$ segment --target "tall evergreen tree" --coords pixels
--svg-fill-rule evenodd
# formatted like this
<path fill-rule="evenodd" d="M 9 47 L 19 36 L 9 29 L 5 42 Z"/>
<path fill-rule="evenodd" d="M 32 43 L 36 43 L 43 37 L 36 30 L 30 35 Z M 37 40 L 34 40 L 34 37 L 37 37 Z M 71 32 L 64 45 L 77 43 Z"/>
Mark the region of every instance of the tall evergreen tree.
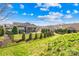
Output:
<path fill-rule="evenodd" d="M 0 27 L 0 36 L 3 36 L 4 35 L 4 31 L 3 27 Z"/>
<path fill-rule="evenodd" d="M 33 39 L 37 39 L 38 37 L 37 33 L 35 33 L 35 38 Z"/>
<path fill-rule="evenodd" d="M 14 26 L 12 30 L 12 34 L 18 34 L 18 30 L 16 26 Z"/>
<path fill-rule="evenodd" d="M 44 38 L 43 37 L 42 33 L 40 33 L 40 39 Z"/>
<path fill-rule="evenodd" d="M 26 38 L 25 32 L 23 32 L 22 35 L 22 40 L 25 40 Z"/>
<path fill-rule="evenodd" d="M 30 33 L 29 36 L 29 40 L 32 40 L 32 33 Z"/>
<path fill-rule="evenodd" d="M 47 36 L 47 33 L 44 33 L 44 38 L 48 37 Z"/>

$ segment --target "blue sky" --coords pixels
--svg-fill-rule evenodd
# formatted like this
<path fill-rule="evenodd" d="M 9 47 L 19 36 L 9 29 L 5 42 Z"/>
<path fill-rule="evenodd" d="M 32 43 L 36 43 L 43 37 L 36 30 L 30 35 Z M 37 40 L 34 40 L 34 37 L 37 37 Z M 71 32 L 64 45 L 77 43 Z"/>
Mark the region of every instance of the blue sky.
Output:
<path fill-rule="evenodd" d="M 4 21 L 1 21 L 0 23 L 7 23 L 20 22 L 24 22 L 22 23 L 27 22 L 32 23 L 38 25 L 51 25 L 60 24 L 67 23 L 65 24 L 70 23 L 78 23 L 79 21 L 79 3 L 15 3 L 11 4 L 7 4 L 8 7 L 6 12 L 9 12 L 10 11 L 14 13 L 10 16 L 6 18 L 8 19 Z M 1 17 L 5 16 L 5 13 L 1 16 Z M 1 7 L 1 6 L 4 4 L 0 4 L 0 9 Z"/>

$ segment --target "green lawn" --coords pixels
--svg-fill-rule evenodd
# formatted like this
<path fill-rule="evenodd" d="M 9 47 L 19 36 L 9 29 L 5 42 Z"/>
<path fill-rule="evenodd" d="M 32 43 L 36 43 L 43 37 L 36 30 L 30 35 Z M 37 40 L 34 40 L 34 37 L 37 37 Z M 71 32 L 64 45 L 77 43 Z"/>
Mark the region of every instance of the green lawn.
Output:
<path fill-rule="evenodd" d="M 61 35 L 57 35 L 50 37 L 41 39 L 33 40 L 32 40 L 28 42 L 23 41 L 25 42 L 15 43 L 10 44 L 12 45 L 7 46 L 4 48 L 0 48 L 0 55 L 3 56 L 36 56 L 43 55 L 47 56 L 45 55 L 50 56 L 61 56 L 59 55 L 64 56 L 73 56 L 71 55 L 77 56 L 78 55 L 79 57 L 79 33 L 73 33 L 69 34 Z M 19 35 L 15 35 L 15 37 L 16 39 L 21 38 L 21 34 Z M 26 37 L 28 37 L 27 34 Z"/>
<path fill-rule="evenodd" d="M 1 41 L 5 38 L 3 36 L 0 36 L 0 41 Z"/>
<path fill-rule="evenodd" d="M 14 34 L 14 39 L 17 40 L 21 39 L 22 38 L 22 34 L 16 34 L 15 36 Z M 1 41 L 5 38 L 3 36 L 0 36 L 0 41 Z M 26 39 L 28 39 L 29 35 L 30 34 L 26 34 Z M 40 35 L 40 33 L 38 33 L 38 38 Z M 34 39 L 35 36 L 36 35 L 32 35 Z M 36 33 L 31 33 L 34 34 Z"/>
<path fill-rule="evenodd" d="M 22 34 L 16 34 L 15 36 L 14 34 L 14 39 L 17 40 L 21 39 L 22 38 Z M 29 38 L 29 34 L 26 34 L 26 39 L 28 39 Z M 35 33 L 32 33 L 32 37 L 34 38 L 35 37 Z M 38 33 L 38 38 L 40 35 L 40 33 Z"/>

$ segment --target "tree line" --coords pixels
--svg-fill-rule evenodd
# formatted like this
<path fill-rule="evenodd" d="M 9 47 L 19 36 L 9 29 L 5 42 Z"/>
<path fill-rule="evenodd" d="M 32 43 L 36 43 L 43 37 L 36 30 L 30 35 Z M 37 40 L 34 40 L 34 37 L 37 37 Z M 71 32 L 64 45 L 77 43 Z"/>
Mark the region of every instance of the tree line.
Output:
<path fill-rule="evenodd" d="M 54 32 L 58 34 L 65 34 L 68 33 L 66 34 L 71 33 L 76 33 L 78 32 L 74 29 L 56 29 Z"/>
<path fill-rule="evenodd" d="M 54 32 L 58 34 L 63 34 L 70 33 L 74 33 L 78 32 L 74 29 L 56 29 L 53 31 L 49 29 L 42 29 L 41 32 L 42 33 L 44 34 L 44 37 L 49 36 Z M 8 34 L 14 34 L 12 35 L 16 34 L 20 33 L 19 32 L 18 28 L 15 26 L 14 25 L 11 31 L 6 30 L 8 29 L 4 30 L 3 26 L 0 26 L 0 36 L 3 36 L 5 34 L 3 33 Z M 36 36 L 37 38 L 37 34 L 35 34 Z M 41 33 L 41 35 L 42 35 L 42 34 Z"/>
<path fill-rule="evenodd" d="M 46 38 L 54 35 L 53 31 L 52 31 L 48 29 L 42 29 L 40 34 L 39 32 L 40 35 L 39 36 L 37 32 L 35 32 L 35 34 L 32 34 L 32 32 L 29 33 L 29 37 L 30 38 L 26 39 L 26 33 L 24 31 L 22 34 L 22 38 L 17 41 L 18 42 L 26 40 L 26 41 L 39 39 Z M 14 26 L 11 31 L 5 30 L 5 32 L 3 27 L 0 27 L 0 36 L 3 36 L 4 34 L 8 34 L 9 36 L 12 40 L 12 41 L 16 41 L 14 39 L 14 35 L 17 34 L 18 34 L 18 28 L 15 26 Z M 33 35 L 35 36 L 33 39 Z"/>

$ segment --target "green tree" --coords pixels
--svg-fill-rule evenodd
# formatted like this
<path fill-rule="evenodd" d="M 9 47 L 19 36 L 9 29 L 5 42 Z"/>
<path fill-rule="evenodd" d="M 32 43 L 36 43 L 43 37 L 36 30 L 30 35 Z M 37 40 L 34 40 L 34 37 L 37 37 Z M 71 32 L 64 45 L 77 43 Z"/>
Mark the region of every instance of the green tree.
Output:
<path fill-rule="evenodd" d="M 3 36 L 4 35 L 4 31 L 3 27 L 0 27 L 0 36 Z"/>
<path fill-rule="evenodd" d="M 49 37 L 51 33 L 50 34 L 50 30 L 48 30 L 46 34 L 47 36 L 48 37 Z"/>
<path fill-rule="evenodd" d="M 44 38 L 43 37 L 42 33 L 40 33 L 40 39 Z"/>
<path fill-rule="evenodd" d="M 16 26 L 14 26 L 12 30 L 13 35 L 14 34 L 18 34 L 18 30 Z"/>
<path fill-rule="evenodd" d="M 49 30 L 47 29 L 42 29 L 41 32 L 43 33 L 45 33 Z"/>
<path fill-rule="evenodd" d="M 35 38 L 33 39 L 37 39 L 38 37 L 37 33 L 35 33 Z"/>
<path fill-rule="evenodd" d="M 30 33 L 29 36 L 29 40 L 32 40 L 32 33 Z"/>
<path fill-rule="evenodd" d="M 23 32 L 22 35 L 22 40 L 25 40 L 26 38 L 25 32 Z"/>
<path fill-rule="evenodd" d="M 47 33 L 44 33 L 44 38 L 48 37 L 47 36 Z"/>

